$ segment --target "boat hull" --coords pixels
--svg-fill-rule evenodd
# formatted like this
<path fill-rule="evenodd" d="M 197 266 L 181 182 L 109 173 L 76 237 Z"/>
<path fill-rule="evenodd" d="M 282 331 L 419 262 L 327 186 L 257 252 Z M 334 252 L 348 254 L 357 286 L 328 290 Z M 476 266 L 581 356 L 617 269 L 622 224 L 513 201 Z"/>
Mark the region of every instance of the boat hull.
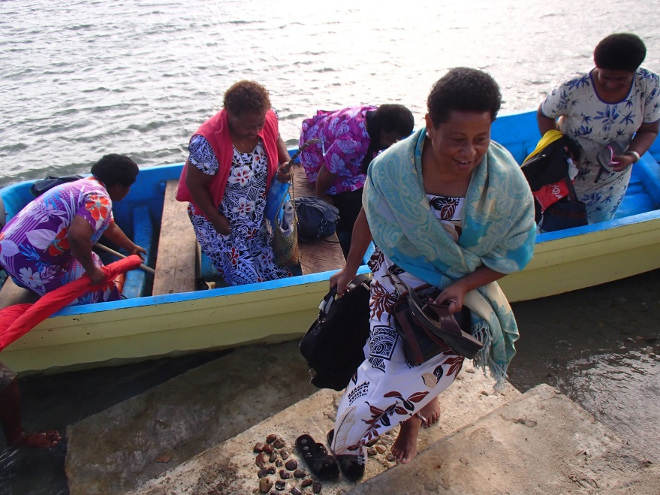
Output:
<path fill-rule="evenodd" d="M 116 364 L 181 353 L 228 348 L 255 343 L 274 342 L 300 338 L 318 315 L 318 304 L 328 290 L 328 280 L 333 271 L 328 271 L 263 283 L 159 296 L 133 297 L 121 301 L 66 308 L 43 322 L 3 351 L 0 360 L 20 372 L 44 370 L 57 371 L 74 368 Z M 660 170 L 657 160 L 660 155 L 660 144 L 656 144 L 633 169 L 633 179 L 616 219 L 609 222 L 538 235 L 533 259 L 524 271 L 509 275 L 501 280 L 501 286 L 511 302 L 540 298 L 604 283 L 660 268 Z M 143 169 L 128 198 L 117 204 L 116 220 L 123 226 L 149 217 L 159 223 L 166 180 L 178 178 L 182 164 Z M 534 149 L 539 138 L 533 111 L 498 118 L 493 127 L 493 139 L 510 149 L 519 163 Z M 8 213 L 16 212 L 31 198 L 26 187 L 11 186 L 0 191 Z M 143 236 L 147 243 L 157 228 L 135 226 L 129 235 Z M 145 274 L 136 271 L 128 275 L 143 283 Z M 148 209 L 148 214 L 135 214 L 138 208 Z M 368 272 L 364 265 L 359 272 Z"/>

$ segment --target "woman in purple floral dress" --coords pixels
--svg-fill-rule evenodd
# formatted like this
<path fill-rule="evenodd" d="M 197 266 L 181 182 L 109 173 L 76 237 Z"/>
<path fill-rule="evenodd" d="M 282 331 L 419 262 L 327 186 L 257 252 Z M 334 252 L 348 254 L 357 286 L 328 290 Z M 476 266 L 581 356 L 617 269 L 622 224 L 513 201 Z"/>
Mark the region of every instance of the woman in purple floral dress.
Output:
<path fill-rule="evenodd" d="M 106 278 L 101 268 L 103 264 L 98 255 L 92 251 L 92 247 L 102 235 L 131 254 L 145 254 L 145 250 L 131 241 L 114 221 L 112 214 L 112 202 L 121 200 L 127 195 L 139 172 L 138 166 L 129 158 L 123 155 L 109 154 L 100 159 L 91 169 L 92 176 L 54 187 L 32 201 L 7 223 L 0 234 L 0 263 L 17 285 L 42 295 L 87 274 L 93 283 L 100 283 Z M 79 298 L 74 304 L 82 304 L 120 299 L 120 294 L 116 286 L 112 282 Z"/>
<path fill-rule="evenodd" d="M 368 165 L 377 154 L 399 140 L 410 135 L 414 126 L 414 117 L 408 108 L 397 104 L 387 104 L 379 106 L 357 106 L 334 111 L 318 111 L 316 116 L 304 121 L 300 138 L 300 145 L 314 138 L 319 140 L 301 153 L 300 159 L 309 182 L 315 186 L 317 196 L 334 205 L 339 209 L 340 216 L 337 227 L 337 233 L 345 256 L 350 246 L 352 229 L 362 205 L 362 193 Z"/>

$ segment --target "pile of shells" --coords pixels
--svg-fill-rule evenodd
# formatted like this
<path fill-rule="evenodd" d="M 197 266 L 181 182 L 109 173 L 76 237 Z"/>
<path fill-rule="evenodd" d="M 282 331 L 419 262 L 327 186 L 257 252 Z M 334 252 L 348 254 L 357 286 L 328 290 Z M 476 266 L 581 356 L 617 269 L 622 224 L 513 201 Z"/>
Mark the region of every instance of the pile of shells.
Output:
<path fill-rule="evenodd" d="M 299 467 L 299 463 L 288 450 L 284 440 L 278 435 L 271 433 L 266 437 L 265 442 L 257 442 L 252 450 L 256 454 L 255 463 L 258 469 L 257 473 L 259 480 L 258 493 L 262 494 L 279 495 L 285 493 L 295 495 L 308 495 L 321 493 L 322 484 L 314 480 L 309 473 Z"/>

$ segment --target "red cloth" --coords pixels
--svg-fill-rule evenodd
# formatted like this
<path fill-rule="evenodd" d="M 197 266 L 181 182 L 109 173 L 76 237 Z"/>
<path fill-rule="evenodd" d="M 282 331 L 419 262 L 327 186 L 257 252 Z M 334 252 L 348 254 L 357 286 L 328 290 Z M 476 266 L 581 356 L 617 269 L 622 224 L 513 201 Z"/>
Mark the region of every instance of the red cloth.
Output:
<path fill-rule="evenodd" d="M 560 180 L 560 181 L 542 186 L 542 187 L 532 193 L 541 207 L 542 212 L 546 210 L 550 206 L 564 197 L 568 196 L 569 190 L 565 179 Z"/>
<path fill-rule="evenodd" d="M 0 351 L 29 331 L 39 323 L 72 302 L 78 297 L 93 289 L 98 289 L 99 285 L 92 285 L 89 277 L 85 274 L 80 278 L 46 294 L 33 304 L 17 304 L 0 310 Z M 138 268 L 142 261 L 138 255 L 132 255 L 100 268 L 106 275 L 106 283 L 112 283 L 117 276 L 127 271 Z"/>
<path fill-rule="evenodd" d="M 215 174 L 209 189 L 215 208 L 221 204 L 229 175 L 233 156 L 233 145 L 231 139 L 227 114 L 224 109 L 203 123 L 194 135 L 202 135 L 210 144 L 214 152 L 219 165 L 219 171 Z M 270 109 L 266 114 L 265 125 L 259 133 L 265 149 L 268 162 L 268 170 L 267 183 L 269 186 L 279 166 L 277 143 L 279 133 L 277 115 Z M 187 160 L 180 177 L 176 197 L 178 201 L 195 203 L 189 191 L 185 179 L 189 163 Z M 198 213 L 202 213 L 198 207 Z"/>

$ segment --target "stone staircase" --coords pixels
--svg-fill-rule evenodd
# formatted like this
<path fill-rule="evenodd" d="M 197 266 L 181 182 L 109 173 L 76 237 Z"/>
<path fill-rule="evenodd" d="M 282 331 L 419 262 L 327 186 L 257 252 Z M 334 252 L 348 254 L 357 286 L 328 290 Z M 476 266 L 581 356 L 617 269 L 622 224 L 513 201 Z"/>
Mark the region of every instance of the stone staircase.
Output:
<path fill-rule="evenodd" d="M 279 435 L 300 469 L 307 469 L 295 450 L 295 438 L 305 432 L 323 443 L 328 430 L 333 427 L 335 410 L 341 393 L 315 389 L 307 383 L 306 368 L 295 342 L 275 345 L 245 348 L 189 372 L 69 428 L 67 467 L 71 494 L 192 495 L 241 494 L 261 493 L 253 446 L 271 434 Z M 442 416 L 439 425 L 421 430 L 418 455 L 410 464 L 397 466 L 387 454 L 397 432 L 383 436 L 371 450 L 364 479 L 356 484 L 343 479 L 315 486 L 324 494 L 425 494 L 429 493 L 592 494 L 660 494 L 660 470 L 572 401 L 549 386 L 542 385 L 522 394 L 510 386 L 502 393 L 492 393 L 492 381 L 466 364 L 455 383 L 441 396 Z M 264 493 L 313 493 L 313 486 L 302 489 L 302 479 L 284 479 L 285 488 L 279 492 L 274 485 Z M 264 490 L 280 478 L 276 474 L 260 486 Z"/>

